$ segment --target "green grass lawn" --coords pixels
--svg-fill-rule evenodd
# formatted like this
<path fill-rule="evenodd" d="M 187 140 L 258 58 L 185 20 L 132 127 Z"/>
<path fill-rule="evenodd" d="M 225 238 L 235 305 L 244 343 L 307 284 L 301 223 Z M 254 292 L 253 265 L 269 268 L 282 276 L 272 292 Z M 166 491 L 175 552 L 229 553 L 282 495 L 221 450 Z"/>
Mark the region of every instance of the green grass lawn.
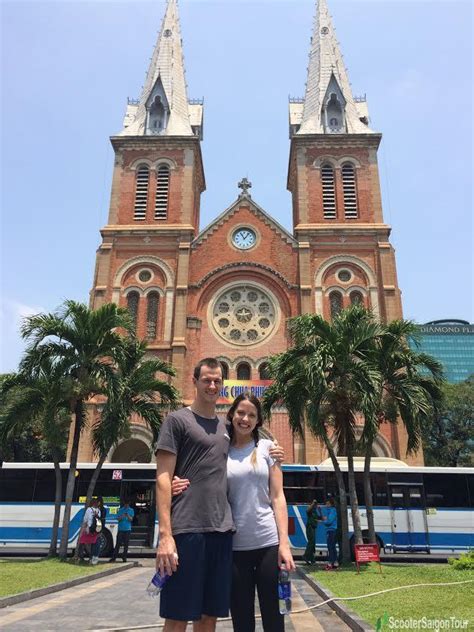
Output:
<path fill-rule="evenodd" d="M 461 629 L 474 631 L 474 583 L 455 586 L 427 587 L 402 590 L 370 598 L 347 602 L 342 602 L 375 627 L 378 618 L 386 615 L 399 619 L 447 619 L 453 617 L 470 621 L 467 628 L 452 627 L 447 629 Z M 362 565 L 359 576 L 355 567 L 344 567 L 335 572 L 318 571 L 310 573 L 313 578 L 331 591 L 335 596 L 346 597 L 360 595 L 398 586 L 422 583 L 450 582 L 468 580 L 474 580 L 474 571 L 457 571 L 447 564 L 413 565 L 406 564 L 382 565 L 382 574 L 379 573 L 377 564 Z M 381 629 L 390 630 L 387 622 Z"/>
<path fill-rule="evenodd" d="M 25 560 L 11 560 L 1 559 L 0 564 L 0 597 L 1 597 L 39 588 L 69 580 L 78 577 L 95 573 L 112 565 L 106 564 L 100 564 L 96 566 L 92 566 L 85 564 L 76 564 L 70 561 L 64 562 L 55 559 Z"/>

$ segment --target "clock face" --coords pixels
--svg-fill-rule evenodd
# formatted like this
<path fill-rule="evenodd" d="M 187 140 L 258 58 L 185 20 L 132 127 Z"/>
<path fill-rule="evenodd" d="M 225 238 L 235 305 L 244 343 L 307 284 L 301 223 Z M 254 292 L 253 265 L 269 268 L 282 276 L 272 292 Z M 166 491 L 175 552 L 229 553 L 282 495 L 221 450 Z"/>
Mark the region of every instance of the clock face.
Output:
<path fill-rule="evenodd" d="M 241 227 L 234 232 L 232 236 L 232 241 L 234 246 L 242 250 L 246 250 L 252 248 L 256 243 L 256 234 L 254 230 L 250 228 L 245 227 Z"/>

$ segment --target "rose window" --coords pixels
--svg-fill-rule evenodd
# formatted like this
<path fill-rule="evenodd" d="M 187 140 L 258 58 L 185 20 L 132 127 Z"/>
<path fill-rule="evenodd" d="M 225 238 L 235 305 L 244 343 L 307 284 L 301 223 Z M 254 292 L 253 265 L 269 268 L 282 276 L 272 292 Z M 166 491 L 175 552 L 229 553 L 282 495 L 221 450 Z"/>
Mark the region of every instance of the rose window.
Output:
<path fill-rule="evenodd" d="M 255 286 L 240 285 L 229 288 L 216 297 L 212 305 L 212 320 L 214 329 L 219 336 L 230 343 L 241 346 L 254 344 L 263 340 L 271 334 L 275 326 L 277 311 L 274 301 L 266 292 Z"/>

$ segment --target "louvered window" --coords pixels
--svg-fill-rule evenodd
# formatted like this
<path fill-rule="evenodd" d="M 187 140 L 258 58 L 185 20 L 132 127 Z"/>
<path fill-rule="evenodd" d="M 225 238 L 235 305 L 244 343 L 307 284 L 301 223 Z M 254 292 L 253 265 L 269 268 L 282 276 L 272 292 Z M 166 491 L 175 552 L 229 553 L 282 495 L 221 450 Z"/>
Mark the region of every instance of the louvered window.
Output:
<path fill-rule="evenodd" d="M 131 316 L 135 330 L 136 330 L 138 315 L 139 295 L 137 291 L 132 291 L 127 294 L 127 306 Z"/>
<path fill-rule="evenodd" d="M 357 193 L 356 186 L 356 182 L 355 169 L 353 165 L 349 163 L 345 163 L 342 167 L 342 176 L 344 199 L 345 219 L 353 219 L 358 217 Z"/>
<path fill-rule="evenodd" d="M 134 216 L 134 220 L 146 220 L 146 215 L 148 194 L 149 178 L 149 168 L 145 165 L 141 165 L 136 172 L 136 184 L 135 197 Z"/>
<path fill-rule="evenodd" d="M 169 194 L 170 170 L 167 165 L 161 165 L 157 172 L 157 180 L 155 206 L 155 220 L 167 220 Z"/>
<path fill-rule="evenodd" d="M 335 185 L 334 170 L 332 166 L 328 164 L 324 164 L 321 169 L 322 190 L 323 198 L 323 207 L 324 219 L 336 219 L 336 208 Z"/>
<path fill-rule="evenodd" d="M 158 292 L 150 292 L 147 296 L 147 338 L 151 340 L 156 339 L 158 316 L 159 296 Z"/>
<path fill-rule="evenodd" d="M 351 304 L 358 304 L 362 305 L 364 304 L 363 297 L 362 293 L 359 291 L 352 291 L 350 294 L 350 298 Z"/>
<path fill-rule="evenodd" d="M 331 317 L 334 318 L 342 309 L 343 304 L 342 303 L 342 297 L 341 293 L 337 291 L 330 292 L 329 298 L 331 314 Z"/>

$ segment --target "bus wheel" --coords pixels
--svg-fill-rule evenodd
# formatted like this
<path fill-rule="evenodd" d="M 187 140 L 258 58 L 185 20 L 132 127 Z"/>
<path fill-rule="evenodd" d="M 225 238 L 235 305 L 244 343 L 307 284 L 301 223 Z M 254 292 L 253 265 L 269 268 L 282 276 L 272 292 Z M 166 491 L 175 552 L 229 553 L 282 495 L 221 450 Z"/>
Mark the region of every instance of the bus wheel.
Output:
<path fill-rule="evenodd" d="M 113 540 L 112 535 L 108 529 L 103 529 L 100 533 L 98 537 L 99 545 L 99 557 L 110 557 L 113 551 Z"/>

